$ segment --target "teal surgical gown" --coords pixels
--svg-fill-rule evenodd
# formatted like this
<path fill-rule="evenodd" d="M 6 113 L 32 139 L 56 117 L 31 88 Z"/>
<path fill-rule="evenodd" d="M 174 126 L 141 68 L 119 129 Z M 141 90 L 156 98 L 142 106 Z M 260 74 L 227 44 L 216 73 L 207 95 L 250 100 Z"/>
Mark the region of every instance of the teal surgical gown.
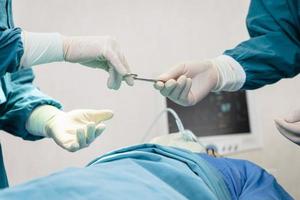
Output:
<path fill-rule="evenodd" d="M 20 60 L 23 53 L 23 47 L 21 39 L 21 28 L 14 28 L 11 5 L 11 0 L 0 0 L 0 129 L 27 140 L 34 140 L 42 138 L 29 134 L 25 128 L 27 118 L 35 107 L 46 104 L 55 106 L 60 108 L 60 104 L 42 93 L 35 87 L 32 84 L 34 78 L 34 74 L 30 68 L 25 69 L 21 69 Z M 2 154 L 0 145 L 0 188 L 8 187 L 8 183 L 3 162 Z"/>
<path fill-rule="evenodd" d="M 102 200 L 117 200 L 121 199 L 140 200 L 209 200 L 289 200 L 293 199 L 279 184 L 273 176 L 269 174 L 262 168 L 248 161 L 223 158 L 216 158 L 203 154 L 196 154 L 182 149 L 150 144 L 143 144 L 132 146 L 113 151 L 96 159 L 84 168 L 69 168 L 42 178 L 36 179 L 26 183 L 0 191 L 0 200 L 33 200 L 37 199 L 50 200 L 67 199 Z"/>
<path fill-rule="evenodd" d="M 276 82 L 283 78 L 288 78 L 293 77 L 300 72 L 300 0 L 252 0 L 250 6 L 247 18 L 247 26 L 250 37 L 250 39 L 241 43 L 233 49 L 225 51 L 224 55 L 229 55 L 239 62 L 246 72 L 246 81 L 242 89 L 255 89 L 263 86 L 267 84 L 271 84 Z"/>

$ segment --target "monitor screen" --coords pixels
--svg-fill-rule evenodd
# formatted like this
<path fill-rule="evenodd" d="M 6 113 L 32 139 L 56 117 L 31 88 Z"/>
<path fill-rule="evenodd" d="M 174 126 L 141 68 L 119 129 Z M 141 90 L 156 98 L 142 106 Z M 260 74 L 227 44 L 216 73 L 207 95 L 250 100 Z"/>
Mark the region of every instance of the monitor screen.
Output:
<path fill-rule="evenodd" d="M 177 113 L 182 121 L 185 128 L 190 130 L 196 135 L 200 137 L 207 136 L 229 135 L 238 134 L 250 134 L 250 127 L 247 103 L 246 93 L 243 91 L 239 92 L 230 92 L 213 93 L 209 94 L 206 98 L 195 105 L 190 107 L 185 107 L 178 105 L 167 99 L 167 107 L 174 109 Z M 174 119 L 170 115 L 168 116 L 169 132 L 171 133 L 178 132 L 177 127 Z"/>

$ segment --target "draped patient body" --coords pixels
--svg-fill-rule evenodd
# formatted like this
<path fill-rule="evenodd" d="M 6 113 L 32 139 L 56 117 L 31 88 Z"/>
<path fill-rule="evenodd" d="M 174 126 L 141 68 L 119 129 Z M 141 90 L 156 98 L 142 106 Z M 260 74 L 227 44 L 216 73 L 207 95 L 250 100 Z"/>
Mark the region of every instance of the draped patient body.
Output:
<path fill-rule="evenodd" d="M 109 153 L 97 158 L 84 168 L 69 168 L 63 171 L 16 186 L 0 191 L 0 199 L 31 199 L 121 199 L 159 199 L 166 199 L 187 200 L 200 199 L 215 200 L 220 199 L 224 200 L 235 199 L 293 199 L 277 182 L 276 179 L 261 168 L 247 161 L 222 158 L 216 158 L 203 153 L 193 153 L 192 151 L 196 152 L 203 151 L 196 142 L 186 141 L 179 135 L 173 135 L 167 139 L 166 136 L 152 140 L 158 144 L 150 143 L 127 147 Z"/>

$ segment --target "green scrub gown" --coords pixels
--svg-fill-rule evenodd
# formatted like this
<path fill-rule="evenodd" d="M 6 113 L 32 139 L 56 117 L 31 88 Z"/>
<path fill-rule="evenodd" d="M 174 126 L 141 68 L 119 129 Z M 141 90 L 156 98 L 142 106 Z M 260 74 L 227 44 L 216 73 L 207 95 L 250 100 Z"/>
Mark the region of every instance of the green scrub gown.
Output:
<path fill-rule="evenodd" d="M 252 0 L 250 6 L 247 18 L 247 26 L 250 37 L 250 39 L 241 43 L 233 49 L 225 51 L 225 54 L 230 56 L 239 62 L 246 72 L 246 81 L 242 89 L 255 89 L 263 86 L 267 84 L 271 84 L 276 82 L 283 78 L 290 78 L 296 76 L 300 71 L 300 0 Z"/>
<path fill-rule="evenodd" d="M 42 105 L 52 105 L 60 108 L 61 106 L 58 102 L 40 92 L 32 83 L 34 79 L 34 75 L 31 68 L 24 69 L 20 66 L 20 62 L 23 52 L 23 45 L 21 39 L 21 29 L 14 27 L 12 16 L 11 0 L 0 0 L 0 129 L 27 140 L 36 140 L 42 138 L 34 136 L 27 132 L 25 125 L 28 118 L 35 107 Z M 1 147 L 0 150 L 0 189 L 8 186 L 7 176 L 6 175 L 2 156 Z"/>

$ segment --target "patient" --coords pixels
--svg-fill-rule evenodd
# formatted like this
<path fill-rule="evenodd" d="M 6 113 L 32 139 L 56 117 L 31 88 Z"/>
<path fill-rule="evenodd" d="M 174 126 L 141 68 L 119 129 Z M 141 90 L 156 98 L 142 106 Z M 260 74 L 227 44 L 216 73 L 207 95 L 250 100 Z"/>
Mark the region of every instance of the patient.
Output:
<path fill-rule="evenodd" d="M 192 200 L 196 199 L 213 200 L 227 200 L 231 199 L 250 200 L 262 200 L 276 199 L 280 200 L 293 199 L 277 182 L 274 177 L 258 166 L 250 162 L 242 160 L 223 158 L 218 158 L 202 153 L 193 153 L 202 151 L 198 144 L 190 141 L 182 141 L 178 142 L 178 137 L 171 134 L 173 138 L 155 140 L 148 144 L 144 144 L 123 148 L 112 152 L 98 158 L 93 161 L 84 168 L 69 168 L 63 171 L 16 186 L 0 191 L 0 200 L 11 199 L 20 199 L 24 200 L 47 199 L 51 200 L 66 199 L 83 199 L 87 200 L 114 199 L 133 199 L 144 200 L 149 199 Z"/>

